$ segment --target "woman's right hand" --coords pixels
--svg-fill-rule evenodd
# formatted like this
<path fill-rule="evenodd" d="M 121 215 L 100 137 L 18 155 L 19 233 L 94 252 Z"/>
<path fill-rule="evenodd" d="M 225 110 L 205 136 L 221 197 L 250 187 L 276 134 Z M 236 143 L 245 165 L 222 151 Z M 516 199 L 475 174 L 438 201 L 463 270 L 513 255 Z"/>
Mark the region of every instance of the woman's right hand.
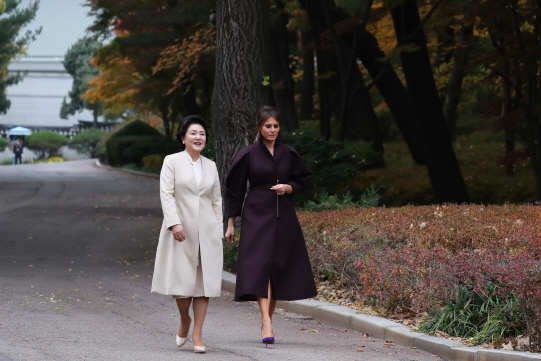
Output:
<path fill-rule="evenodd" d="M 233 244 L 234 235 L 235 231 L 234 230 L 234 226 L 230 225 L 229 224 L 226 232 L 225 235 L 226 240 L 229 244 Z"/>
<path fill-rule="evenodd" d="M 182 225 L 180 224 L 178 224 L 171 227 L 171 230 L 173 234 L 174 239 L 180 242 L 184 241 L 186 238 L 186 236 Z"/>

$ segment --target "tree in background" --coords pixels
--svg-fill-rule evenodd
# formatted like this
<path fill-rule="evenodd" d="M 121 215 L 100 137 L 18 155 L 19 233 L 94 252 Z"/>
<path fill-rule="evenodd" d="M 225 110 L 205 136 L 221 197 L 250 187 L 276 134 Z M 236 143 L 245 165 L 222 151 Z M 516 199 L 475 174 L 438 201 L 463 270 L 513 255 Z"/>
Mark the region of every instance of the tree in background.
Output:
<path fill-rule="evenodd" d="M 89 154 L 91 158 L 95 158 L 97 155 L 96 153 L 98 145 L 101 139 L 106 133 L 105 131 L 98 129 L 88 129 L 77 134 L 71 139 L 69 143 L 69 148 L 76 149 L 78 153 L 83 154 Z"/>
<path fill-rule="evenodd" d="M 206 84 L 193 84 L 186 91 L 179 89 L 170 92 L 178 74 L 176 70 L 163 69 L 155 72 L 153 71 L 163 51 L 168 47 L 194 34 L 200 22 L 207 22 L 214 2 L 209 0 L 167 0 L 149 1 L 127 0 L 120 1 L 90 0 L 91 14 L 96 15 L 96 21 L 90 29 L 97 35 L 107 38 L 116 35 L 112 41 L 101 49 L 96 60 L 97 66 L 102 69 L 107 68 L 107 64 L 116 64 L 112 59 L 116 58 L 128 62 L 137 75 L 131 79 L 126 76 L 122 79 L 131 82 L 119 91 L 134 90 L 129 96 L 130 100 L 160 116 L 162 120 L 164 131 L 167 137 L 172 137 L 174 133 L 174 126 L 185 115 L 202 113 L 199 101 L 210 98 L 211 87 Z M 105 96 L 96 97 L 104 101 Z"/>
<path fill-rule="evenodd" d="M 59 150 L 62 146 L 67 145 L 69 141 L 68 138 L 60 134 L 48 131 L 43 131 L 39 132 L 35 132 L 33 133 L 25 139 L 25 144 L 30 150 L 34 151 L 38 155 L 38 159 L 42 160 L 56 155 Z"/>
<path fill-rule="evenodd" d="M 98 116 L 103 114 L 103 103 L 98 101 L 92 103 L 86 100 L 83 96 L 90 87 L 87 83 L 95 77 L 98 73 L 98 69 L 93 66 L 91 62 L 95 54 L 101 46 L 101 43 L 94 39 L 86 37 L 80 39 L 73 45 L 69 49 L 64 57 L 63 64 L 67 72 L 72 76 L 73 80 L 72 90 L 69 93 L 70 102 L 68 103 L 65 96 L 60 109 L 60 118 L 67 119 L 68 115 L 73 115 L 86 109 L 90 110 L 93 114 L 94 128 L 97 127 Z"/>
<path fill-rule="evenodd" d="M 94 58 L 91 63 L 99 69 L 99 73 L 86 84 L 90 85 L 88 89 L 81 97 L 92 104 L 98 102 L 104 103 L 105 112 L 110 112 L 118 114 L 122 114 L 132 109 L 139 113 L 149 109 L 150 105 L 137 98 L 137 89 L 132 85 L 142 80 L 143 76 L 139 74 L 133 65 L 130 59 L 119 54 L 116 56 L 109 56 L 99 62 Z"/>
<path fill-rule="evenodd" d="M 398 5 L 392 8 L 391 13 L 398 43 L 404 48 L 400 53 L 400 59 L 406 81 L 409 96 L 413 106 L 417 126 L 424 148 L 431 183 L 437 202 L 463 203 L 468 200 L 466 188 L 451 141 L 441 102 L 434 79 L 433 72 L 427 47 L 427 43 L 417 5 L 416 0 L 405 0 Z"/>
<path fill-rule="evenodd" d="M 28 32 L 24 34 L 20 34 L 21 29 L 35 17 L 38 7 L 39 1 L 37 1 L 27 8 L 23 9 L 20 8 L 20 2 L 16 0 L 4 0 L 0 2 L 0 13 L 2 16 L 0 19 L 0 114 L 5 114 L 10 107 L 11 103 L 6 96 L 6 88 L 17 83 L 22 80 L 22 75 L 18 73 L 15 75 L 9 74 L 7 69 L 10 62 L 18 56 L 24 53 L 26 46 L 39 34 L 39 30 L 34 33 Z"/>
<path fill-rule="evenodd" d="M 0 139 L 0 152 L 3 152 L 10 143 L 7 139 L 1 138 Z"/>

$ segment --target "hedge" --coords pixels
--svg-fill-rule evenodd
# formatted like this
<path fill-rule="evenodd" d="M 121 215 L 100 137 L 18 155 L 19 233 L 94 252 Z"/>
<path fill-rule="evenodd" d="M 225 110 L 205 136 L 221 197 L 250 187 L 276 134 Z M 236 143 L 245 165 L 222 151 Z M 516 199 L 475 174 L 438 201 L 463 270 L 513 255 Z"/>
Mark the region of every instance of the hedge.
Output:
<path fill-rule="evenodd" d="M 166 155 L 174 153 L 178 151 L 178 145 L 175 141 L 168 139 L 161 135 L 157 136 L 137 135 L 130 135 L 132 136 L 111 137 L 106 144 L 107 157 L 109 165 L 114 166 L 119 166 L 132 163 L 142 167 L 142 160 L 146 155 L 153 154 L 157 154 Z"/>
<path fill-rule="evenodd" d="M 354 290 L 358 304 L 370 304 L 390 309 L 400 308 L 417 312 L 431 312 L 438 308 L 442 301 L 455 299 L 459 290 L 464 286 L 489 294 L 496 292 L 503 297 L 518 295 L 522 323 L 526 328 L 534 349 L 541 350 L 541 207 L 528 205 L 485 206 L 479 205 L 446 205 L 396 208 L 355 208 L 314 213 L 299 212 L 299 218 L 306 240 L 314 273 L 321 278 L 339 277 L 344 282 L 342 286 Z"/>
<path fill-rule="evenodd" d="M 158 130 L 143 122 L 136 120 L 123 127 L 111 136 L 106 142 L 106 149 L 107 163 L 112 166 L 121 166 L 129 164 L 134 164 L 137 166 L 143 166 L 142 158 L 151 154 L 158 154 L 164 156 L 177 152 L 179 149 L 177 142 L 171 139 L 165 138 Z"/>

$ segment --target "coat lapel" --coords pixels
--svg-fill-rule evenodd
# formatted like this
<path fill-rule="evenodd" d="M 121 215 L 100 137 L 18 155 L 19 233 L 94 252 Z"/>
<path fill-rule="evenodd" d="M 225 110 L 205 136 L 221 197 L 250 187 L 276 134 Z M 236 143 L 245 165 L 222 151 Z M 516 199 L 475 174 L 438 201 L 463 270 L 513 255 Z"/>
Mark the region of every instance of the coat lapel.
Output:
<path fill-rule="evenodd" d="M 182 169 L 190 175 L 188 175 L 189 181 L 189 185 L 191 188 L 192 186 L 196 193 L 200 192 L 199 191 L 195 177 L 195 173 L 194 172 L 191 164 L 185 153 L 187 153 L 184 151 L 179 154 L 180 156 L 180 161 L 182 165 Z M 204 173 L 204 169 L 203 167 L 203 171 Z"/>
<path fill-rule="evenodd" d="M 210 181 L 210 176 L 211 176 L 209 172 L 210 168 L 209 160 L 205 157 L 201 155 L 200 154 L 202 165 L 202 177 L 201 182 L 199 188 L 199 192 L 200 196 L 201 194 L 205 188 L 208 181 Z M 194 176 L 194 180 L 195 182 L 195 178 Z"/>

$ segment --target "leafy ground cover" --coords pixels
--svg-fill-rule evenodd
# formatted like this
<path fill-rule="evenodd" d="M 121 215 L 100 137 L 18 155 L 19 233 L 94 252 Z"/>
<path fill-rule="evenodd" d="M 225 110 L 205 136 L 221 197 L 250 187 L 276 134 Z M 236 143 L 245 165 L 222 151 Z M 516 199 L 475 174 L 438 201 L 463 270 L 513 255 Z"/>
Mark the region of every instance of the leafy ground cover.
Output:
<path fill-rule="evenodd" d="M 314 272 L 319 282 L 318 286 L 320 299 L 342 304 L 368 312 L 381 314 L 400 321 L 415 329 L 424 324 L 437 323 L 453 312 L 441 313 L 458 302 L 463 301 L 462 311 L 476 306 L 486 310 L 486 316 L 475 332 L 460 336 L 470 343 L 489 344 L 493 347 L 513 347 L 540 352 L 541 302 L 541 207 L 530 205 L 483 206 L 479 205 L 446 205 L 393 208 L 356 208 L 318 212 L 299 212 L 299 220 L 304 232 Z M 450 323 L 454 325 L 444 331 L 437 328 L 428 331 L 436 334 L 450 336 L 460 319 L 450 317 Z M 509 325 L 506 329 L 493 326 L 501 323 Z"/>

